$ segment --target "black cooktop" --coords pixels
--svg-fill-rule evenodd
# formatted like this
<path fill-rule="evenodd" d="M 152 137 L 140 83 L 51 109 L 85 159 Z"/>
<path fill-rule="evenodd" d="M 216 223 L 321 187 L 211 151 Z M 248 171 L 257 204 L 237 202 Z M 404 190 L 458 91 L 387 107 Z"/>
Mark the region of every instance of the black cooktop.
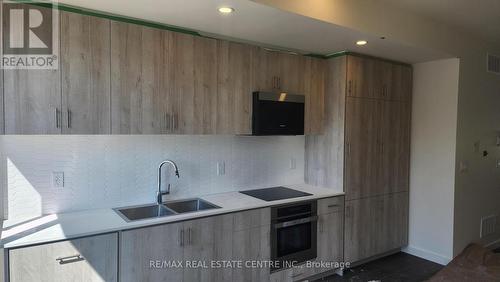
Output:
<path fill-rule="evenodd" d="M 258 189 L 254 190 L 240 191 L 240 193 L 247 195 L 266 201 L 273 201 L 285 199 L 301 197 L 313 195 L 311 194 L 283 187 L 271 187 L 273 188 Z"/>

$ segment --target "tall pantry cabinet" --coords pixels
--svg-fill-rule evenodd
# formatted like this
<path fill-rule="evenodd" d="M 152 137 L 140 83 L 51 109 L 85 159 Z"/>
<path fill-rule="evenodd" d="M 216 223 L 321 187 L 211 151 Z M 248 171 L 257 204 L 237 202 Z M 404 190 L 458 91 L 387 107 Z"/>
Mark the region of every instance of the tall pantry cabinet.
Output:
<path fill-rule="evenodd" d="M 325 78 L 325 111 L 324 134 L 306 137 L 306 166 L 305 177 L 307 183 L 329 187 L 343 187 L 346 194 L 345 213 L 345 261 L 358 262 L 399 249 L 407 244 L 408 224 L 408 193 L 412 68 L 408 65 L 357 55 L 346 55 L 328 60 Z"/>

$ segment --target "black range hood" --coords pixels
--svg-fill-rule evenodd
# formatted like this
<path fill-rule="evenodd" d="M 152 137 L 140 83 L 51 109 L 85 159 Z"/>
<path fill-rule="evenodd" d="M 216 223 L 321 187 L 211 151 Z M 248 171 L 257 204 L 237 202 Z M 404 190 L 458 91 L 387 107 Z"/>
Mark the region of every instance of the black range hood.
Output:
<path fill-rule="evenodd" d="M 304 124 L 305 102 L 305 97 L 302 95 L 294 95 L 286 93 L 253 92 L 252 135 L 258 136 L 281 135 L 304 135 Z"/>

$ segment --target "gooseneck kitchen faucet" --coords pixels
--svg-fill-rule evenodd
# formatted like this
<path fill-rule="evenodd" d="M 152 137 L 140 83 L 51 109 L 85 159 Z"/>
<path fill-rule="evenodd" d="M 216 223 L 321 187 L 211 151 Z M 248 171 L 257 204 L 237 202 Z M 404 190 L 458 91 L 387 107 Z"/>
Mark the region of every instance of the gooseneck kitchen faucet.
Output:
<path fill-rule="evenodd" d="M 163 165 L 168 164 L 170 164 L 175 170 L 175 175 L 179 178 L 180 178 L 179 171 L 177 166 L 174 161 L 168 160 L 164 160 L 166 161 L 161 162 L 158 169 L 158 184 L 157 199 L 157 203 L 159 206 L 162 202 L 162 196 L 170 194 L 170 184 L 169 182 L 167 191 L 163 192 L 161 189 L 162 176 L 161 178 L 162 169 Z"/>

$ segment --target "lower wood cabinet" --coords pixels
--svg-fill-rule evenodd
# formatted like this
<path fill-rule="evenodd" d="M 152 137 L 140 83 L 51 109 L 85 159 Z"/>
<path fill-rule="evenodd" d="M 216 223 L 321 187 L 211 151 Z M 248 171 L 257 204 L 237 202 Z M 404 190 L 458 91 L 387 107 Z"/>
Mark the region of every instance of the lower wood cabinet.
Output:
<path fill-rule="evenodd" d="M 188 221 L 138 229 L 122 232 L 120 259 L 120 281 L 237 281 L 267 281 L 269 276 L 269 269 L 217 267 L 214 262 L 241 260 L 269 260 L 269 228 L 270 209 L 258 209 L 237 213 L 210 217 Z"/>
<path fill-rule="evenodd" d="M 346 201 L 345 230 L 345 262 L 356 262 L 400 248 L 407 245 L 408 229 L 408 192 L 402 192 L 388 195 L 349 201 Z"/>
<path fill-rule="evenodd" d="M 109 234 L 78 239 L 11 250 L 9 252 L 9 273 L 11 282 L 22 282 L 42 281 L 65 282 L 69 281 L 94 282 L 103 281 L 110 282 L 117 281 L 118 251 L 118 244 L 117 233 Z"/>

